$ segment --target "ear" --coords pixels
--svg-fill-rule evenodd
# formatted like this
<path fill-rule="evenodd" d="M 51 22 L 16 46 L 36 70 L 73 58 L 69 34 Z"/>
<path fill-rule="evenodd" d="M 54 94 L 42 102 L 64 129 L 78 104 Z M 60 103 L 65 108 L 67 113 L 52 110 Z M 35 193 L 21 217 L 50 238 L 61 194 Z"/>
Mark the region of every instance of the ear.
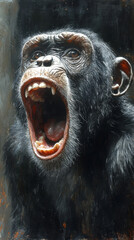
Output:
<path fill-rule="evenodd" d="M 126 59 L 121 57 L 117 57 L 115 60 L 114 65 L 112 81 L 112 95 L 115 96 L 120 96 L 126 93 L 126 92 L 130 86 L 132 82 L 133 74 L 131 65 Z"/>

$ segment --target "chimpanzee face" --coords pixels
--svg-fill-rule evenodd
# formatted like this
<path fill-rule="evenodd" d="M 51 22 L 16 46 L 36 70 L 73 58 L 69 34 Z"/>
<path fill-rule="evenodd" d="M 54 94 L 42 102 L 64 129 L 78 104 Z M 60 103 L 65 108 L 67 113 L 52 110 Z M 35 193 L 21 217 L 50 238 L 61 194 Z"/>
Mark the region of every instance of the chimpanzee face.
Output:
<path fill-rule="evenodd" d="M 23 74 L 21 79 L 20 88 L 22 98 L 27 115 L 28 126 L 32 145 L 34 153 L 39 159 L 46 160 L 50 160 L 59 156 L 64 150 L 66 145 L 69 149 L 72 146 L 75 150 L 77 139 L 75 132 L 78 127 L 77 113 L 76 115 L 75 111 L 73 95 L 70 85 L 70 78 L 74 76 L 79 78 L 80 73 L 85 70 L 90 63 L 93 51 L 93 47 L 91 42 L 85 35 L 71 32 L 62 32 L 61 34 L 53 35 L 46 35 L 44 34 L 35 36 L 25 43 L 22 53 L 23 56 L 22 61 L 22 68 Z M 74 113 L 76 117 L 73 117 Z"/>

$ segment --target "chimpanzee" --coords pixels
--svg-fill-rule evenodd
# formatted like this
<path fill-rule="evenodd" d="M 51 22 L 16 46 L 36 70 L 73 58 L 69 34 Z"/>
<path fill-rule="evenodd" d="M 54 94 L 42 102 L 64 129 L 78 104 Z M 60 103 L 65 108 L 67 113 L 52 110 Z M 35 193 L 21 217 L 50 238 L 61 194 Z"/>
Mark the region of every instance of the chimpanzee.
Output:
<path fill-rule="evenodd" d="M 13 98 L 16 109 L 16 119 L 10 130 L 9 136 L 4 148 L 4 158 L 6 175 L 9 182 L 9 190 L 12 201 L 12 227 L 11 240 L 17 232 L 22 233 L 24 239 L 71 240 L 78 240 L 82 239 L 99 240 L 109 238 L 118 239 L 118 236 L 130 236 L 134 228 L 134 135 L 134 109 L 124 95 L 132 81 L 132 69 L 130 63 L 124 58 L 115 56 L 110 47 L 101 40 L 98 35 L 88 30 L 66 28 L 29 37 L 24 43 L 21 56 L 20 70 L 14 83 Z"/>

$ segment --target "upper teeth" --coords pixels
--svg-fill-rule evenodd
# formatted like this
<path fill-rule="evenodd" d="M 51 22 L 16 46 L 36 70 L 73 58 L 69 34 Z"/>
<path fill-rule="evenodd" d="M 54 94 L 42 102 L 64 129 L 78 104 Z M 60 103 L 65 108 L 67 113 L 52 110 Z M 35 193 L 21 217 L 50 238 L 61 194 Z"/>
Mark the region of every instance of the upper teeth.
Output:
<path fill-rule="evenodd" d="M 56 91 L 56 90 L 53 86 L 51 89 L 52 95 L 55 95 Z"/>
<path fill-rule="evenodd" d="M 29 95 L 31 97 L 29 93 L 30 91 L 34 89 L 35 90 L 36 88 L 36 90 L 40 88 L 51 88 L 52 95 L 55 95 L 56 91 L 57 90 L 53 87 L 52 87 L 44 82 L 39 82 L 41 83 L 34 83 L 29 85 L 25 91 L 25 97 L 26 99 Z M 36 99 L 35 100 L 36 102 Z"/>
<path fill-rule="evenodd" d="M 46 88 L 46 84 L 43 82 L 42 81 L 39 85 L 40 88 Z"/>

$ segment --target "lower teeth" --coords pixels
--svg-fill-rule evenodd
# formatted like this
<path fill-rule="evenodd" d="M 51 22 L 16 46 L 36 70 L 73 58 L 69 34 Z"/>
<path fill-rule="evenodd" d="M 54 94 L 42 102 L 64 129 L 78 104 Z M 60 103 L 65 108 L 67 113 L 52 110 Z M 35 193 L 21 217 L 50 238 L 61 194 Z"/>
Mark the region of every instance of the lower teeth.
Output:
<path fill-rule="evenodd" d="M 60 145 L 61 144 L 57 143 L 54 145 L 54 147 L 45 148 L 44 145 L 39 145 L 41 146 L 37 147 L 38 152 L 39 152 L 45 155 L 49 155 L 54 153 L 59 149 Z"/>
<path fill-rule="evenodd" d="M 53 147 L 48 147 L 50 146 L 45 147 L 42 143 L 44 142 L 42 141 L 37 141 L 35 142 L 35 146 L 38 152 L 39 152 L 45 155 L 49 155 L 54 153 L 58 150 L 61 145 L 63 141 L 63 139 L 61 140 L 57 143 L 55 143 Z"/>

